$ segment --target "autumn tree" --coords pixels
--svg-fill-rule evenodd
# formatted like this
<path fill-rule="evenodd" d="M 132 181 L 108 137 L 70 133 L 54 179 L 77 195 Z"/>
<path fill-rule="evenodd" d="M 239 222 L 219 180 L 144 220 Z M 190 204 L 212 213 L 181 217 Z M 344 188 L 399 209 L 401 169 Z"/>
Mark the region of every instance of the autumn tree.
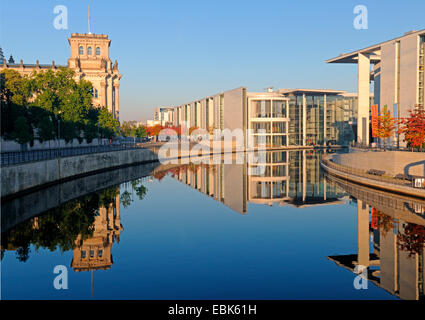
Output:
<path fill-rule="evenodd" d="M 160 132 L 164 127 L 163 126 L 158 124 L 158 125 L 153 126 L 145 128 L 147 129 L 147 134 L 150 136 L 158 136 Z"/>
<path fill-rule="evenodd" d="M 189 135 L 190 135 L 196 130 L 198 130 L 198 127 L 194 126 L 193 126 L 189 128 Z"/>
<path fill-rule="evenodd" d="M 404 134 L 404 140 L 407 144 L 408 147 L 415 148 L 425 148 L 425 110 L 423 106 L 418 106 L 412 110 L 408 110 L 409 114 L 409 117 L 401 119 L 398 132 L 400 134 Z"/>
<path fill-rule="evenodd" d="M 386 141 L 385 139 L 392 137 L 394 133 L 395 127 L 395 119 L 393 118 L 388 110 L 387 105 L 385 105 L 382 111 L 378 116 L 377 119 L 376 136 L 379 138 L 384 139 L 384 149 L 386 145 Z"/>

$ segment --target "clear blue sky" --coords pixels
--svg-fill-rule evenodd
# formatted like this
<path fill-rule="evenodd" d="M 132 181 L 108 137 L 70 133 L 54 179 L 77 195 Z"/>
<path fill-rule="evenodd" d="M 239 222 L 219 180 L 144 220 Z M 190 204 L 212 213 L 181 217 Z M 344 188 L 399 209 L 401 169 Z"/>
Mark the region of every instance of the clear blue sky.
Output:
<path fill-rule="evenodd" d="M 0 44 L 7 58 L 12 53 L 16 61 L 23 59 L 25 63 L 34 63 L 36 59 L 44 63 L 66 64 L 69 56 L 68 36 L 74 32 L 87 33 L 87 4 L 91 7 L 92 32 L 107 34 L 111 40 L 110 56 L 113 61 L 117 58 L 122 75 L 120 97 L 120 116 L 122 120 L 136 120 L 152 118 L 153 108 L 163 105 L 175 105 L 244 85 L 252 92 L 270 86 L 277 88 L 327 88 L 356 91 L 356 67 L 351 65 L 327 65 L 324 61 L 340 54 L 399 36 L 409 30 L 425 28 L 425 0 L 379 0 L 265 1 L 200 1 L 108 1 L 104 0 L 80 1 L 27 1 L 15 0 L 0 2 Z M 354 7 L 360 4 L 367 5 L 369 16 L 369 30 L 357 30 L 353 28 Z M 62 4 L 68 7 L 68 30 L 57 30 L 53 27 L 54 7 Z"/>

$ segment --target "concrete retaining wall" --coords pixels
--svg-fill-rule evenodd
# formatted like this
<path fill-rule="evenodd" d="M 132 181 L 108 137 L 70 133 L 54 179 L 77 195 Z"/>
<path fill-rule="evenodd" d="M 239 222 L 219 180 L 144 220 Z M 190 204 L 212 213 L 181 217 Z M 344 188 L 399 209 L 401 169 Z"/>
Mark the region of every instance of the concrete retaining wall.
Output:
<path fill-rule="evenodd" d="M 7 196 L 15 193 L 73 177 L 128 165 L 157 161 L 157 155 L 149 149 L 135 149 L 131 150 L 126 150 L 110 152 L 91 154 L 44 161 L 35 162 L 3 167 L 1 169 L 1 197 Z"/>
<path fill-rule="evenodd" d="M 389 151 L 381 152 L 367 151 L 369 152 L 359 152 L 333 155 L 332 159 L 334 163 L 340 164 L 346 166 L 363 170 L 375 169 L 379 170 L 383 170 L 389 175 L 396 175 L 401 173 L 421 176 L 425 176 L 425 153 L 415 152 Z"/>
<path fill-rule="evenodd" d="M 61 183 L 55 184 L 7 201 L 2 201 L 1 206 L 1 220 L 2 232 L 9 230 L 18 224 L 24 221 L 40 214 L 61 204 L 93 192 L 126 182 L 141 178 L 150 175 L 159 164 L 156 162 L 135 166 L 131 166 L 108 171 L 74 179 Z"/>

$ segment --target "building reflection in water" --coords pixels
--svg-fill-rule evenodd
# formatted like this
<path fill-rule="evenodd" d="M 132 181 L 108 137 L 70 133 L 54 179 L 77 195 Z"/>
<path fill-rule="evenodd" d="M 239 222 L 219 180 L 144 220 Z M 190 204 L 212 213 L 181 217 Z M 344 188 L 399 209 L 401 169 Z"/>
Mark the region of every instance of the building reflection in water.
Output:
<path fill-rule="evenodd" d="M 75 247 L 73 250 L 73 257 L 71 265 L 74 271 L 79 272 L 83 271 L 106 270 L 112 266 L 113 260 L 111 251 L 113 243 L 115 242 L 119 243 L 119 239 L 120 233 L 123 229 L 120 217 L 120 198 L 119 193 L 107 207 L 101 207 L 96 210 L 93 226 L 93 232 L 92 236 L 84 240 L 79 234 L 75 242 Z"/>
<path fill-rule="evenodd" d="M 31 244 L 37 249 L 42 248 L 52 251 L 59 249 L 63 252 L 73 250 L 73 258 L 70 266 L 77 272 L 83 271 L 106 270 L 112 266 L 113 260 L 111 251 L 114 243 L 119 241 L 120 234 L 123 229 L 120 216 L 120 190 L 119 186 L 113 186 L 77 199 L 66 202 L 57 207 L 20 223 L 13 228 L 2 233 L 2 259 L 4 250 L 16 251 L 18 260 L 25 262 L 29 258 Z M 139 189 L 143 187 L 136 184 Z"/>
<path fill-rule="evenodd" d="M 261 161 L 253 163 L 246 161 L 242 164 L 233 163 L 229 164 L 224 163 L 209 165 L 201 163 L 197 165 L 191 164 L 176 166 L 167 170 L 176 179 L 202 193 L 213 198 L 239 213 L 247 214 L 247 203 L 270 205 L 289 205 L 297 207 L 306 207 L 314 205 L 344 204 L 348 194 L 336 186 L 327 184 L 323 174 L 320 169 L 320 157 L 322 153 L 312 150 L 303 150 L 283 151 L 268 151 Z M 161 170 L 161 166 L 157 170 L 157 175 Z"/>
<path fill-rule="evenodd" d="M 424 277 L 425 201 L 383 192 L 354 184 L 331 176 L 325 177 L 320 168 L 320 159 L 322 152 L 311 150 L 268 151 L 262 162 L 258 163 L 245 162 L 241 164 L 236 163 L 168 165 L 162 165 L 153 170 L 153 177 L 159 180 L 168 174 L 179 181 L 227 206 L 238 213 L 246 214 L 248 202 L 255 205 L 284 206 L 289 205 L 299 208 L 322 205 L 343 204 L 351 197 L 352 201 L 357 202 L 357 253 L 328 256 L 328 259 L 353 272 L 358 264 L 368 267 L 368 279 L 376 285 L 403 299 L 424 299 Z M 4 250 L 14 250 L 20 261 L 27 261 L 31 247 L 65 251 L 73 250 L 72 269 L 77 272 L 110 269 L 113 263 L 112 250 L 114 243 L 118 243 L 123 228 L 121 223 L 120 206 L 126 207 L 131 203 L 133 194 L 142 200 L 147 192 L 142 179 L 137 179 L 124 185 L 125 190 L 116 186 L 105 189 L 65 203 L 38 216 L 22 222 L 2 234 L 2 258 Z M 130 185 L 134 193 L 126 191 Z"/>
<path fill-rule="evenodd" d="M 334 177 L 330 176 L 330 182 L 350 192 L 357 200 L 357 245 L 358 249 L 356 254 L 338 255 L 327 257 L 338 265 L 354 272 L 357 266 L 360 265 L 368 268 L 368 280 L 392 294 L 402 299 L 425 300 L 424 281 L 424 272 L 425 258 L 424 254 L 425 242 L 425 201 L 388 193 L 353 184 Z"/>

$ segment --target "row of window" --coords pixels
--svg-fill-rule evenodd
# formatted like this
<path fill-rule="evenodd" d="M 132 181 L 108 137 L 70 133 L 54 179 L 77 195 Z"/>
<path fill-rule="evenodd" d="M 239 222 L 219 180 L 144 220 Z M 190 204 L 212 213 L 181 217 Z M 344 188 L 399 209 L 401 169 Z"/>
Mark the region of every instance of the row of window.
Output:
<path fill-rule="evenodd" d="M 102 258 L 103 256 L 103 250 L 99 249 L 97 253 L 97 257 Z M 86 251 L 84 250 L 82 250 L 81 253 L 81 258 L 84 259 L 87 257 Z M 90 250 L 89 252 L 90 254 L 90 258 L 94 258 L 95 256 L 95 252 L 94 250 Z"/>
<path fill-rule="evenodd" d="M 84 55 L 84 48 L 85 47 L 81 46 L 79 48 L 79 55 Z M 92 55 L 92 47 L 89 46 L 87 49 L 87 55 Z M 96 55 L 100 55 L 100 47 L 96 47 Z"/>

